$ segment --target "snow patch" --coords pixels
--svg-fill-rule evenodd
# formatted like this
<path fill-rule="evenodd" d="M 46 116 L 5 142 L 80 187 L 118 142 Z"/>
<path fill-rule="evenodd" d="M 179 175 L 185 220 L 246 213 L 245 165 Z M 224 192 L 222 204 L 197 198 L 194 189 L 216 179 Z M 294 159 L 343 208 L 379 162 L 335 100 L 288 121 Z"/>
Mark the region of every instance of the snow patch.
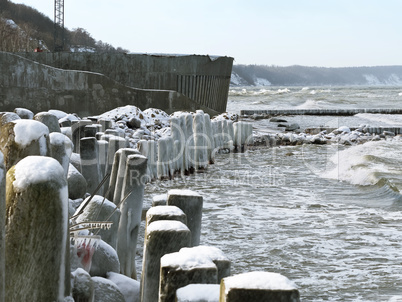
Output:
<path fill-rule="evenodd" d="M 259 78 L 257 76 L 254 80 L 255 87 L 256 86 L 270 86 L 272 85 L 268 80 L 264 78 Z"/>
<path fill-rule="evenodd" d="M 159 220 L 151 223 L 147 228 L 147 233 L 149 234 L 156 231 L 162 231 L 160 230 L 167 231 L 189 231 L 188 227 L 184 224 L 182 222 L 171 220 Z"/>
<path fill-rule="evenodd" d="M 191 284 L 184 287 L 178 289 L 176 293 L 177 301 L 179 302 L 196 301 L 215 302 L 219 302 L 220 289 L 220 285 L 216 284 Z"/>
<path fill-rule="evenodd" d="M 172 216 L 183 215 L 184 213 L 181 209 L 175 206 L 154 206 L 156 207 L 151 207 L 147 212 L 147 217 L 149 216 L 161 214 L 169 216 Z"/>
<path fill-rule="evenodd" d="M 27 188 L 29 185 L 34 184 L 43 183 L 51 181 L 58 181 L 60 187 L 66 186 L 66 180 L 64 175 L 64 171 L 62 167 L 58 161 L 50 157 L 36 156 L 28 156 L 23 159 L 16 164 L 15 169 L 15 180 L 13 183 L 14 187 L 17 191 L 21 191 Z"/>
<path fill-rule="evenodd" d="M 14 129 L 15 138 L 15 142 L 24 147 L 28 146 L 32 141 L 36 140 L 40 141 L 41 153 L 43 152 L 42 148 L 43 148 L 42 144 L 45 143 L 44 149 L 46 147 L 46 139 L 45 137 L 49 135 L 49 130 L 47 126 L 40 122 L 33 120 L 20 119 L 12 122 L 15 124 Z M 45 138 L 45 141 L 41 140 L 41 138 Z"/>
<path fill-rule="evenodd" d="M 250 272 L 229 277 L 222 279 L 224 280 L 226 295 L 230 289 L 235 288 L 257 289 L 264 290 L 293 290 L 297 289 L 296 285 L 286 277 L 277 273 L 267 272 Z"/>

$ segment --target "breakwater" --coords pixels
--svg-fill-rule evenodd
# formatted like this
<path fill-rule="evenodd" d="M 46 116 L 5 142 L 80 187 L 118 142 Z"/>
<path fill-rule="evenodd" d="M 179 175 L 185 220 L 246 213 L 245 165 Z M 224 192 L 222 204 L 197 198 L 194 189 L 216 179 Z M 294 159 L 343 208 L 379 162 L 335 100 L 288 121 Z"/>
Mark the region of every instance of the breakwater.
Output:
<path fill-rule="evenodd" d="M 350 116 L 363 113 L 384 114 L 402 114 L 402 109 L 394 108 L 377 108 L 379 109 L 371 108 L 357 108 L 355 109 L 278 109 L 256 110 L 241 110 L 240 113 L 241 116 L 249 116 L 258 115 L 262 116 L 264 115 L 268 116 L 287 115 L 310 115 L 333 116 Z"/>

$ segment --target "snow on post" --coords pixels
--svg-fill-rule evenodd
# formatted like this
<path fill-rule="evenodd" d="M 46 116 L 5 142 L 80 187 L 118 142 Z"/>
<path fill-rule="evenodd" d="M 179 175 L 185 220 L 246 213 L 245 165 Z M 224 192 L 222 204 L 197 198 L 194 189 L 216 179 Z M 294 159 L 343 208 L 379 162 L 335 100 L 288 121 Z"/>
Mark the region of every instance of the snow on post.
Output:
<path fill-rule="evenodd" d="M 4 160 L 6 171 L 14 165 L 18 163 L 23 158 L 30 155 L 34 155 L 49 156 L 50 152 L 49 145 L 49 131 L 47 126 L 40 122 L 32 120 L 18 119 L 4 125 L 0 127 L 0 151 L 2 151 L 4 156 Z"/>
<path fill-rule="evenodd" d="M 113 174 L 117 171 L 116 176 L 112 176 L 116 178 L 115 179 L 113 201 L 115 204 L 119 204 L 121 200 L 125 197 L 122 193 L 125 174 L 126 173 L 127 161 L 128 156 L 136 154 L 139 154 L 138 150 L 137 150 L 130 148 L 120 148 L 116 153 L 119 160 L 117 166 L 118 167 L 112 167 Z"/>
<path fill-rule="evenodd" d="M 99 163 L 98 159 L 99 155 L 98 143 L 96 139 L 97 138 L 89 137 L 87 138 L 82 138 L 80 144 L 80 150 L 81 162 L 82 174 L 87 182 L 87 190 L 92 194 L 95 190 L 101 181 Z"/>
<path fill-rule="evenodd" d="M 124 181 L 121 195 L 128 198 L 120 205 L 121 216 L 118 229 L 117 250 L 121 266 L 121 273 L 136 280 L 135 257 L 139 226 L 140 226 L 141 220 L 145 182 L 147 167 L 147 158 L 141 155 L 129 155 L 127 158 Z"/>
<path fill-rule="evenodd" d="M 6 290 L 6 301 L 61 301 L 70 291 L 70 278 L 65 278 L 70 274 L 69 261 L 69 252 L 67 248 L 68 240 L 68 206 L 67 183 L 63 168 L 54 158 L 39 156 L 28 156 L 10 169 L 7 174 L 6 245 Z"/>
<path fill-rule="evenodd" d="M 5 179 L 6 171 L 4 165 L 4 161 L 2 152 L 0 150 L 0 302 L 4 302 L 5 296 L 5 228 L 4 230 L 5 222 L 5 195 L 6 191 L 5 186 Z"/>
<path fill-rule="evenodd" d="M 176 291 L 176 296 L 177 302 L 219 302 L 219 296 L 220 286 L 217 284 L 190 284 L 186 286 L 181 288 Z"/>
<path fill-rule="evenodd" d="M 168 195 L 166 194 L 160 194 L 152 197 L 152 207 L 159 206 L 166 206 L 167 202 Z"/>
<path fill-rule="evenodd" d="M 219 248 L 211 246 L 198 246 L 190 248 L 184 248 L 179 251 L 185 253 L 197 253 L 206 257 L 210 258 L 215 264 L 217 268 L 217 283 L 219 284 L 221 280 L 226 277 L 230 276 L 231 262 Z"/>
<path fill-rule="evenodd" d="M 179 208 L 175 206 L 170 206 L 162 205 L 160 206 L 154 206 L 149 209 L 146 214 L 146 226 L 147 226 L 151 223 L 160 220 L 172 220 L 179 221 L 186 225 L 187 223 L 187 218 L 185 213 Z"/>
<path fill-rule="evenodd" d="M 191 242 L 191 246 L 195 246 L 199 245 L 201 232 L 202 211 L 203 205 L 203 197 L 196 192 L 189 190 L 182 190 L 174 189 L 168 191 L 168 196 L 167 205 L 176 206 L 182 210 L 186 214 L 187 218 L 187 225 L 191 231 L 192 237 Z"/>
<path fill-rule="evenodd" d="M 159 302 L 174 302 L 176 298 L 176 290 L 189 284 L 195 284 L 199 283 L 204 284 L 217 284 L 217 267 L 210 258 L 198 253 L 191 249 L 183 250 L 183 249 L 178 252 L 164 255 L 161 259 L 159 297 Z"/>
<path fill-rule="evenodd" d="M 179 251 L 181 248 L 189 245 L 191 240 L 191 235 L 190 231 L 186 225 L 179 221 L 169 220 L 159 220 L 151 223 L 147 226 L 145 236 L 144 251 L 143 266 L 141 282 L 141 301 L 156 302 L 158 301 L 158 294 L 160 275 L 160 258 L 166 254 Z M 157 207 L 162 209 L 163 206 Z"/>
<path fill-rule="evenodd" d="M 220 302 L 243 302 L 266 301 L 300 302 L 300 296 L 295 284 L 286 277 L 277 273 L 267 272 L 251 272 L 228 277 L 223 279 L 221 283 L 220 292 Z"/>

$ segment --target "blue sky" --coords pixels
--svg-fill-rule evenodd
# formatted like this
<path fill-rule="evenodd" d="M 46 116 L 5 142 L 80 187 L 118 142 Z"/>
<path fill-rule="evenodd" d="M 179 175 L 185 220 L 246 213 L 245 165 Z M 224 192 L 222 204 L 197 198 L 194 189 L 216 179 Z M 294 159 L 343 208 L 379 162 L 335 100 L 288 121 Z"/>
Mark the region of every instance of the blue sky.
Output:
<path fill-rule="evenodd" d="M 335 67 L 354 66 L 402 65 L 402 36 L 400 32 L 402 28 L 402 0 L 213 0 L 152 0 L 65 0 L 65 26 L 70 29 L 81 27 L 87 30 L 95 39 L 128 49 L 132 52 L 224 55 L 234 57 L 236 64 L 260 64 L 285 66 L 294 65 Z M 15 3 L 23 3 L 33 7 L 53 19 L 54 0 L 10 0 Z"/>

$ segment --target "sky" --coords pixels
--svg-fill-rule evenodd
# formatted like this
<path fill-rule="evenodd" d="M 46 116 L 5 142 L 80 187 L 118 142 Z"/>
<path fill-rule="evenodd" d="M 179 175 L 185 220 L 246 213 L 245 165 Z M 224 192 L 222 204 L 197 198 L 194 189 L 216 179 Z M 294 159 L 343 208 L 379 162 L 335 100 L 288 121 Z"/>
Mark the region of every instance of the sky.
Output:
<path fill-rule="evenodd" d="M 400 32 L 402 28 L 402 0 L 209 0 L 65 0 L 65 27 L 71 30 L 79 27 L 87 30 L 94 39 L 109 43 L 115 47 L 121 47 L 135 53 L 159 53 L 213 55 L 228 56 L 235 58 L 234 64 L 253 64 L 287 66 L 295 65 L 332 67 L 396 65 L 402 65 L 402 36 Z M 54 0 L 9 0 L 15 3 L 22 3 L 33 7 L 53 19 L 54 13 Z"/>

